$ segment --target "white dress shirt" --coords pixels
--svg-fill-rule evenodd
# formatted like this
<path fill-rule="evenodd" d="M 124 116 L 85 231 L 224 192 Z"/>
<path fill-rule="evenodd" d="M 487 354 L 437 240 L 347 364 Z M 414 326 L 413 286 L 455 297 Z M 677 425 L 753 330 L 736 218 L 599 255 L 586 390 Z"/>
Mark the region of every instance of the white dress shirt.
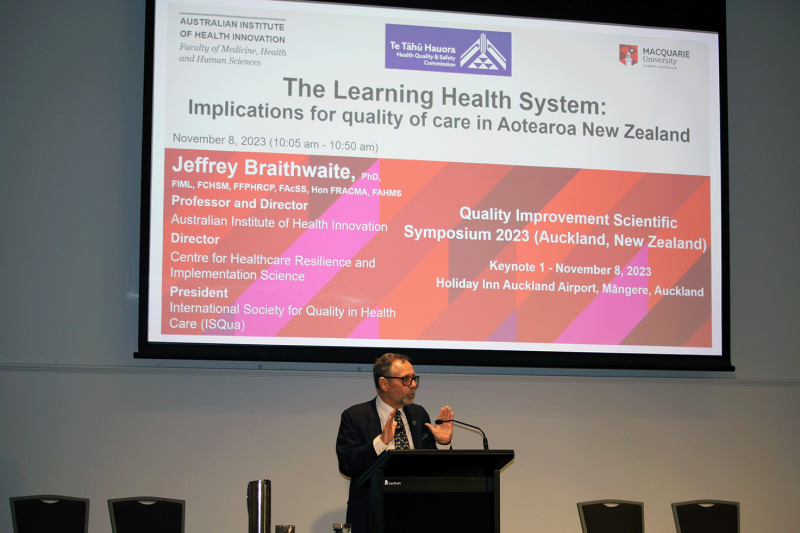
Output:
<path fill-rule="evenodd" d="M 375 400 L 377 409 L 379 416 L 380 427 L 383 428 L 393 409 L 393 408 L 387 405 L 378 395 Z M 383 444 L 380 433 L 373 441 L 373 445 L 377 455 L 379 455 L 386 450 L 395 448 L 394 439 L 390 440 L 389 444 Z M 409 449 L 414 449 L 414 443 L 412 438 L 409 424 L 403 409 L 400 409 L 401 418 L 406 429 L 406 434 L 408 438 L 409 445 Z M 450 444 L 444 445 L 436 442 L 437 449 L 450 449 Z"/>

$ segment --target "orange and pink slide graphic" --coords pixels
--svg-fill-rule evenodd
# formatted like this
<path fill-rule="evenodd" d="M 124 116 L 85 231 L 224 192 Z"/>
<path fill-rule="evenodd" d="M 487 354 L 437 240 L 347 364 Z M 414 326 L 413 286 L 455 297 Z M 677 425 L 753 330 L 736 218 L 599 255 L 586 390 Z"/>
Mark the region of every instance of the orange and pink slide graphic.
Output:
<path fill-rule="evenodd" d="M 162 334 L 291 338 L 466 341 L 483 342 L 708 347 L 712 346 L 710 177 L 609 171 L 288 154 L 169 149 L 165 150 L 162 310 Z"/>

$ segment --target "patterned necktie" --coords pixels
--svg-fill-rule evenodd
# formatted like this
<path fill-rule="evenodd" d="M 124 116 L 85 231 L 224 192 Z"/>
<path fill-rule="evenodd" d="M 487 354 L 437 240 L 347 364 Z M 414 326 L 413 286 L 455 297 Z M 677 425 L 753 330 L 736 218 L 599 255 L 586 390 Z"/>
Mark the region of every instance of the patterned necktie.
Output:
<path fill-rule="evenodd" d="M 410 448 L 407 434 L 401 417 L 401 413 L 399 409 L 396 412 L 394 420 L 398 423 L 397 424 L 394 437 L 394 444 L 396 450 L 409 450 Z"/>

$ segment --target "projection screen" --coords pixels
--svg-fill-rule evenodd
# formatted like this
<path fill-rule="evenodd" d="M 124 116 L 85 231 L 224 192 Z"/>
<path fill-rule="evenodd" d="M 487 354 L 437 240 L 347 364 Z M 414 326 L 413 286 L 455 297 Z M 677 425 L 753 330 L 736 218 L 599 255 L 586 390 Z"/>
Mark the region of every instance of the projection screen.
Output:
<path fill-rule="evenodd" d="M 727 164 L 720 32 L 605 23 L 324 3 L 238 0 L 191 2 L 150 2 L 145 106 L 140 347 L 137 357 L 342 362 L 368 362 L 387 349 L 411 354 L 419 364 L 700 369 L 731 370 L 727 338 Z"/>

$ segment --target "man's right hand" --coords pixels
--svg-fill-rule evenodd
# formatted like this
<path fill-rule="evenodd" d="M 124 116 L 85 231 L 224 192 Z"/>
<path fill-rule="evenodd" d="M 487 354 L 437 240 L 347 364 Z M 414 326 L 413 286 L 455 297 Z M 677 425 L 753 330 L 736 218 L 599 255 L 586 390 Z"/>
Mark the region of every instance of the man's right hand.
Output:
<path fill-rule="evenodd" d="M 380 438 L 382 443 L 385 445 L 389 445 L 393 441 L 397 423 L 395 420 L 397 410 L 393 409 L 390 415 L 387 419 L 383 427 L 382 433 Z"/>

